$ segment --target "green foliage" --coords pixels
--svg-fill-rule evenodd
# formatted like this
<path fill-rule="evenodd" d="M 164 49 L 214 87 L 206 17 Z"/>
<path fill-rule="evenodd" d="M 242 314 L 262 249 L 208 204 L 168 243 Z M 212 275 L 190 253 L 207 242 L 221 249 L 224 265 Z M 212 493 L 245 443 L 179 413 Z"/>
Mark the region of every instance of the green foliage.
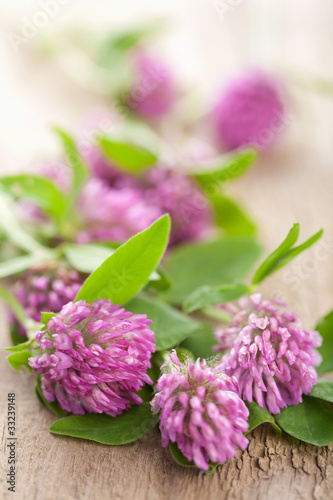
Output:
<path fill-rule="evenodd" d="M 330 382 L 323 379 L 318 379 L 316 384 L 312 389 L 310 393 L 310 396 L 327 401 L 332 402 L 333 404 L 333 382 Z"/>
<path fill-rule="evenodd" d="M 245 277 L 258 258 L 261 250 L 259 245 L 251 238 L 247 237 L 227 237 L 214 241 L 181 246 L 170 252 L 164 262 L 164 267 L 172 282 L 171 287 L 160 295 L 161 298 L 174 304 L 180 304 L 195 290 L 201 287 L 206 286 L 215 287 L 224 284 L 231 284 Z"/>
<path fill-rule="evenodd" d="M 232 153 L 210 160 L 201 162 L 202 170 L 195 170 L 192 174 L 204 189 L 206 193 L 210 195 L 209 197 L 214 195 L 219 188 L 218 187 L 219 183 L 228 181 L 239 176 L 253 163 L 256 158 L 256 150 L 249 148 Z"/>
<path fill-rule="evenodd" d="M 317 446 L 328 446 L 333 440 L 333 404 L 310 396 L 303 396 L 303 402 L 297 405 L 287 407 L 281 410 L 281 414 L 276 416 L 277 421 L 284 431 L 298 439 Z"/>
<path fill-rule="evenodd" d="M 28 364 L 28 359 L 32 356 L 30 351 L 26 350 L 22 350 L 22 351 L 15 352 L 7 357 L 7 360 L 12 367 L 16 370 L 20 371 L 22 367 L 22 366 L 26 366 L 28 370 L 28 371 L 32 372 L 31 368 Z"/>
<path fill-rule="evenodd" d="M 196 290 L 184 301 L 183 306 L 184 311 L 188 313 L 195 311 L 209 305 L 213 305 L 227 302 L 235 300 L 245 294 L 250 292 L 251 288 L 243 284 L 236 284 L 228 284 L 217 287 L 204 286 Z"/>
<path fill-rule="evenodd" d="M 135 174 L 140 172 L 148 167 L 155 165 L 158 159 L 156 154 L 141 146 L 131 143 L 113 139 L 106 137 L 99 137 L 98 140 L 104 154 L 113 163 L 120 168 Z"/>
<path fill-rule="evenodd" d="M 155 298 L 136 297 L 126 304 L 126 309 L 134 313 L 146 314 L 149 319 L 153 321 L 151 327 L 155 334 L 156 346 L 156 350 L 165 350 L 170 349 L 176 346 L 186 337 L 197 331 L 201 324 L 197 321 L 183 314 L 169 305 Z"/>
<path fill-rule="evenodd" d="M 11 276 L 22 272 L 27 270 L 36 265 L 41 263 L 41 261 L 45 262 L 50 261 L 55 259 L 56 255 L 55 251 L 49 250 L 42 254 L 41 256 L 40 252 L 19 256 L 12 259 L 7 260 L 0 263 L 0 278 Z"/>
<path fill-rule="evenodd" d="M 168 215 L 164 215 L 147 229 L 136 235 L 121 246 L 98 268 L 88 277 L 78 294 L 76 300 L 85 299 L 88 303 L 101 298 L 112 300 L 115 304 L 124 304 L 130 300 L 144 286 L 159 263 L 167 247 L 170 229 L 170 219 Z"/>
<path fill-rule="evenodd" d="M 215 222 L 220 227 L 230 236 L 248 236 L 254 234 L 256 230 L 256 226 L 236 202 L 223 195 L 217 194 L 209 198 L 215 212 Z"/>
<path fill-rule="evenodd" d="M 307 240 L 302 244 L 296 247 L 291 248 L 298 239 L 300 226 L 296 223 L 289 232 L 284 241 L 280 244 L 278 248 L 271 253 L 258 268 L 253 277 L 252 284 L 257 284 L 264 280 L 268 276 L 275 272 L 288 263 L 303 251 L 311 246 L 321 237 L 323 230 L 321 230 Z"/>
<path fill-rule="evenodd" d="M 150 403 L 144 401 L 141 405 L 133 407 L 117 417 L 113 417 L 103 414 L 88 414 L 81 416 L 72 416 L 63 418 L 53 423 L 50 428 L 51 433 L 90 440 L 109 445 L 122 445 L 135 441 L 145 434 L 158 423 L 158 416 L 151 414 Z"/>
<path fill-rule="evenodd" d="M 40 259 L 48 250 L 38 242 L 29 234 L 25 232 L 15 216 L 15 212 L 12 201 L 8 196 L 3 194 L 0 191 L 0 227 L 7 238 L 18 248 L 29 253 L 39 253 Z"/>
<path fill-rule="evenodd" d="M 22 175 L 10 176 L 0 178 L 0 184 L 6 192 L 15 198 L 21 199 L 23 198 L 31 200 L 47 214 L 58 221 L 62 216 L 65 206 L 64 196 L 50 179 L 28 174 L 20 174 Z"/>
<path fill-rule="evenodd" d="M 276 425 L 274 417 L 265 409 L 258 406 L 258 404 L 254 402 L 250 403 L 246 403 L 250 413 L 248 421 L 249 425 L 249 428 L 247 432 L 251 432 L 255 428 L 264 423 L 270 423 L 274 428 L 277 434 L 281 434 L 281 430 L 278 425 Z"/>
<path fill-rule="evenodd" d="M 321 374 L 324 373 L 328 373 L 333 371 L 333 311 L 325 316 L 315 328 L 321 335 L 323 339 L 323 343 L 321 347 L 317 348 L 322 357 L 322 362 L 317 368 L 317 372 Z"/>

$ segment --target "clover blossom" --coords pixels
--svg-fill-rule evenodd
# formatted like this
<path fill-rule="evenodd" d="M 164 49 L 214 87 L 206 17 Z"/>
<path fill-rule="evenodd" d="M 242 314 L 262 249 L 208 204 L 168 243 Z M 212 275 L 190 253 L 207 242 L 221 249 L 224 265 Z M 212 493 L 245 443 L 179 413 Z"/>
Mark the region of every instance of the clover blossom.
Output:
<path fill-rule="evenodd" d="M 247 419 L 250 412 L 238 395 L 238 386 L 236 380 L 207 366 L 206 362 L 199 359 L 193 363 L 188 361 L 184 364 L 180 363 L 177 355 L 174 351 L 170 356 L 171 362 L 164 368 L 169 370 L 162 374 L 157 383 L 157 392 L 152 402 L 152 409 L 155 414 L 160 410 L 160 428 L 162 436 L 162 446 L 166 447 L 169 441 L 176 443 L 181 452 L 189 461 L 193 461 L 197 467 L 205 471 L 209 470 L 209 461 L 223 463 L 236 455 L 236 445 L 242 449 L 246 448 L 248 441 L 242 433 L 248 429 Z"/>
<path fill-rule="evenodd" d="M 61 309 L 60 313 L 49 320 L 46 329 L 36 333 L 33 348 L 37 355 L 29 359 L 29 364 L 35 372 L 41 374 L 41 387 L 46 400 L 50 402 L 57 400 L 61 408 L 75 414 L 94 413 L 105 413 L 114 417 L 130 407 L 131 403 L 139 404 L 143 401 L 136 393 L 145 383 L 153 384 L 146 371 L 150 366 L 150 358 L 155 349 L 154 332 L 147 326 L 152 323 L 145 315 L 133 314 L 105 299 L 99 299 L 89 304 L 82 300 L 75 303 L 70 302 Z"/>
<path fill-rule="evenodd" d="M 75 269 L 67 269 L 54 263 L 46 263 L 26 271 L 13 287 L 13 294 L 20 303 L 27 317 L 39 322 L 41 321 L 41 312 L 59 312 L 64 305 L 75 298 L 83 283 L 83 278 Z M 12 312 L 10 312 L 10 322 L 12 326 L 18 326 L 18 331 L 22 336 L 26 336 L 26 331 L 22 325 L 16 320 Z"/>
<path fill-rule="evenodd" d="M 319 353 L 313 348 L 320 347 L 322 339 L 318 332 L 303 330 L 296 314 L 285 309 L 286 305 L 278 301 L 263 300 L 258 292 L 250 297 L 245 297 L 239 300 L 238 304 L 230 303 L 219 306 L 232 315 L 231 325 L 226 329 L 217 328 L 215 333 L 219 344 L 215 350 L 223 350 L 228 349 L 219 362 L 217 368 L 224 371 L 227 375 L 235 377 L 239 383 L 240 393 L 243 398 L 251 403 L 253 399 L 262 407 L 266 409 L 271 413 L 280 413 L 281 408 L 302 402 L 302 394 L 308 394 L 318 378 L 314 365 L 319 364 L 321 359 Z"/>
<path fill-rule="evenodd" d="M 251 72 L 233 81 L 219 99 L 213 112 L 213 119 L 217 139 L 228 151 L 246 145 L 253 145 L 260 149 L 266 148 L 274 139 L 276 135 L 284 125 L 284 107 L 282 102 L 278 83 L 270 77 L 260 72 Z"/>
<path fill-rule="evenodd" d="M 176 98 L 176 90 L 174 78 L 169 68 L 164 64 L 157 60 L 151 55 L 147 53 L 142 52 L 135 54 L 134 61 L 134 81 L 130 89 L 129 94 L 127 99 L 129 108 L 130 108 L 139 114 L 148 118 L 154 118 L 163 116 L 171 110 L 174 105 Z"/>
<path fill-rule="evenodd" d="M 132 188 L 117 189 L 109 187 L 105 182 L 97 178 L 91 178 L 83 188 L 77 204 L 77 210 L 80 221 L 81 228 L 75 236 L 77 243 L 87 243 L 95 241 L 105 241 L 109 240 L 117 242 L 123 242 L 137 233 L 147 228 L 162 215 L 159 209 L 144 199 L 140 190 Z"/>

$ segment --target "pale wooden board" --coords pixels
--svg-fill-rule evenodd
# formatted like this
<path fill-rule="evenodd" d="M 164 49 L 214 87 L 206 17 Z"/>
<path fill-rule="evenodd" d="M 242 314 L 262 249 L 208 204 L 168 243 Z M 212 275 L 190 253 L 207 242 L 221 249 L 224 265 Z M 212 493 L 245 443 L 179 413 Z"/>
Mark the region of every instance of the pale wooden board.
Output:
<path fill-rule="evenodd" d="M 303 444 L 288 436 L 276 437 L 270 427 L 263 426 L 252 433 L 248 449 L 210 476 L 204 476 L 193 470 L 185 469 L 173 463 L 168 451 L 161 448 L 158 430 L 153 430 L 136 443 L 120 447 L 109 447 L 80 440 L 50 435 L 48 428 L 55 418 L 35 399 L 32 376 L 9 369 L 1 352 L 1 402 L 5 405 L 7 393 L 14 391 L 17 396 L 18 420 L 18 469 L 17 492 L 15 498 L 40 500 L 95 499 L 101 498 L 150 500 L 183 499 L 256 499 L 287 500 L 329 499 L 333 486 L 333 446 L 321 448 Z M 268 251 L 281 241 L 293 221 L 301 221 L 303 238 L 307 237 L 323 225 L 326 229 L 325 238 L 328 243 L 332 242 L 333 231 L 332 210 L 333 173 L 319 163 L 308 148 L 306 154 L 299 151 L 289 151 L 282 155 L 274 154 L 263 157 L 259 164 L 233 187 L 248 208 L 259 221 L 261 235 Z M 321 262 L 314 258 L 314 248 L 289 267 L 299 266 L 306 274 L 295 289 L 290 289 L 283 271 L 271 278 L 262 288 L 266 294 L 282 294 L 300 314 L 306 327 L 313 327 L 319 318 L 333 307 L 333 248 L 331 243 L 331 254 Z M 1 325 L 1 344 L 6 345 L 7 327 L 3 318 Z M 5 420 L 5 407 L 3 405 L 2 436 L 6 437 Z M 2 453 L 1 458 L 4 468 L 6 455 Z M 11 493 L 6 493 L 3 498 L 13 498 Z M 309 262 L 314 270 L 308 273 Z M 4 472 L 1 477 L 3 489 Z M 305 260 L 311 255 L 312 261 Z"/>

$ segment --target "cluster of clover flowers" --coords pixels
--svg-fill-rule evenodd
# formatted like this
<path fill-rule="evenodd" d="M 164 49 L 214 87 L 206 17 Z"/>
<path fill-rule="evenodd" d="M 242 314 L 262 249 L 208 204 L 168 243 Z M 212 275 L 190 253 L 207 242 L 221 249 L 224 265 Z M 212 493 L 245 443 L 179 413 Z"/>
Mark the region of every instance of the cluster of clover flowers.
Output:
<path fill-rule="evenodd" d="M 67 46 L 64 40 L 64 50 L 69 51 L 75 46 L 73 57 L 81 50 L 85 50 L 85 59 L 92 63 L 81 83 L 87 88 L 87 75 L 90 71 L 97 79 L 100 74 L 99 88 L 111 101 L 111 106 L 123 117 L 132 114 L 155 125 L 162 122 L 164 118 L 173 120 L 173 115 L 178 121 L 172 125 L 178 128 L 183 96 L 186 91 L 179 79 L 174 67 L 161 57 L 161 54 L 154 52 L 151 37 L 159 33 L 156 27 L 143 26 L 134 30 L 114 33 L 99 37 L 98 43 L 88 44 L 89 36 L 84 47 L 74 37 Z M 285 86 L 277 75 L 269 74 L 259 68 L 252 68 L 223 82 L 221 89 L 213 99 L 209 109 L 205 111 L 205 128 L 210 132 L 210 138 L 218 148 L 227 151 L 247 145 L 253 145 L 259 150 L 269 148 L 277 137 L 289 124 L 294 115 L 286 112 L 286 104 Z M 108 74 L 111 78 L 103 80 L 102 75 Z M 196 95 L 195 100 L 200 100 L 200 96 Z M 189 106 L 185 106 L 187 116 Z M 96 84 L 92 88 L 96 93 Z M 198 102 L 193 102 L 194 108 Z"/>
<path fill-rule="evenodd" d="M 300 403 L 303 395 L 309 393 L 317 380 L 316 366 L 321 360 L 316 348 L 322 343 L 318 332 L 303 330 L 296 314 L 287 310 L 285 304 L 275 300 L 264 300 L 258 292 L 241 297 L 238 301 L 215 304 L 216 309 L 225 311 L 230 316 L 230 324 L 224 328 L 219 323 L 215 328 L 217 343 L 215 350 L 224 352 L 210 360 L 192 358 L 190 354 L 178 356 L 176 349 L 171 352 L 167 361 L 162 365 L 151 404 L 152 413 L 158 413 L 163 447 L 174 442 L 187 460 L 203 471 L 209 471 L 211 463 L 223 463 L 235 456 L 237 446 L 245 450 L 249 440 L 243 435 L 248 429 L 249 410 L 245 403 L 254 401 L 272 414 L 280 413 L 282 408 Z M 23 346 L 27 347 L 27 364 L 40 378 L 42 395 L 48 403 L 57 402 L 61 409 L 74 415 L 105 414 L 115 418 L 135 405 L 140 405 L 142 400 L 138 393 L 145 384 L 154 384 L 148 373 L 155 348 L 154 326 L 146 314 L 134 314 L 107 298 L 84 299 L 95 275 L 95 289 L 100 290 L 107 281 L 107 277 L 101 282 L 103 270 L 96 270 L 80 289 L 76 274 L 69 273 L 52 280 L 49 275 L 28 276 L 35 291 L 30 296 L 30 309 L 25 309 L 31 318 L 47 304 L 59 310 L 58 314 L 44 313 L 44 326 Z M 296 224 L 287 237 L 288 246 L 282 244 L 257 270 L 253 283 L 260 281 L 264 275 L 271 272 L 268 263 L 273 267 L 285 257 L 299 232 Z M 121 246 L 111 258 L 123 251 L 127 244 Z M 315 242 L 320 236 L 320 232 L 307 241 Z"/>
<path fill-rule="evenodd" d="M 282 408 L 300 403 L 303 395 L 309 393 L 317 380 L 316 365 L 321 361 L 317 350 L 322 338 L 317 332 L 302 329 L 298 317 L 278 301 L 262 299 L 254 290 L 242 297 L 244 286 L 234 297 L 237 286 L 219 300 L 209 301 L 203 292 L 200 305 L 209 305 L 229 315 L 230 325 L 215 324 L 216 355 L 210 359 L 195 358 L 176 350 L 164 354 L 165 362 L 159 364 L 157 382 L 150 376 L 158 335 L 156 327 L 144 310 L 134 313 L 123 307 L 145 285 L 166 249 L 212 236 L 216 230 L 214 207 L 204 195 L 205 180 L 212 183 L 233 177 L 232 167 L 238 176 L 240 164 L 246 163 L 246 151 L 231 167 L 222 163 L 220 177 L 217 169 L 191 176 L 167 167 L 148 150 L 134 144 L 103 137 L 82 150 L 69 135 L 58 129 L 72 171 L 47 165 L 42 168 L 43 176 L 14 176 L 1 179 L 0 184 L 6 192 L 19 200 L 19 217 L 48 248 L 62 250 L 68 242 L 83 245 L 106 243 L 119 248 L 85 281 L 86 275 L 57 258 L 30 269 L 14 284 L 13 292 L 17 302 L 10 319 L 20 338 L 30 337 L 31 324 L 23 319 L 42 323 L 29 341 L 12 349 L 9 360 L 13 367 L 24 365 L 36 372 L 43 403 L 58 405 L 60 409 L 73 415 L 104 414 L 113 419 L 144 403 L 140 395 L 146 385 L 155 385 L 151 405 L 152 412 L 158 415 L 163 447 L 173 442 L 186 459 L 203 471 L 208 471 L 213 463 L 223 463 L 235 456 L 237 446 L 245 450 L 249 440 L 244 435 L 249 427 L 249 404 L 253 401 L 272 414 L 279 414 Z M 266 147 L 283 125 L 284 110 L 278 84 L 257 71 L 232 83 L 219 99 L 211 115 L 217 143 L 224 151 L 251 144 L 260 149 Z M 129 93 L 127 104 L 138 114 L 150 120 L 171 112 L 178 96 L 171 72 L 142 53 L 137 60 L 138 81 Z M 142 244 L 131 244 L 127 257 L 129 267 L 138 262 L 131 276 L 126 277 L 125 289 L 131 292 L 119 295 L 112 282 L 118 275 L 119 256 L 128 243 L 165 221 L 166 213 L 171 216 L 171 232 L 155 259 L 154 246 L 159 239 L 156 235 Z M 291 259 L 289 253 L 299 254 L 298 247 L 291 248 L 298 235 L 298 228 L 294 227 L 279 251 L 268 258 L 258 270 L 254 284 Z M 191 159 L 193 164 L 217 160 L 204 152 Z M 134 256 L 136 249 L 143 247 L 149 256 Z M 317 233 L 303 249 L 316 241 L 322 233 Z M 131 279 L 140 279 L 133 288 Z M 18 268 L 17 260 L 9 269 Z"/>

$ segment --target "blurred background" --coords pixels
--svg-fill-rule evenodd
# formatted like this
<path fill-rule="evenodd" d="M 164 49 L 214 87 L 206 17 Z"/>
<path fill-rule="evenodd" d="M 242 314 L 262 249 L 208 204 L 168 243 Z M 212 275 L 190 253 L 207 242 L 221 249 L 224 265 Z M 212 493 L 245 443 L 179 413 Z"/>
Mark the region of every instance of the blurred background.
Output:
<path fill-rule="evenodd" d="M 35 1 L 15 0 L 8 2 L 0 0 L 1 31 L 0 50 L 2 73 L 0 83 L 1 103 L 0 126 L 0 161 L 5 171 L 22 168 L 22 164 L 53 154 L 58 145 L 49 130 L 50 123 L 58 123 L 70 129 L 78 126 L 93 107 L 104 106 L 107 101 L 104 96 L 87 88 L 80 79 L 80 61 L 73 55 L 60 62 L 58 57 L 45 57 L 45 48 L 50 40 L 62 43 L 66 33 L 79 29 L 99 35 L 161 19 L 165 26 L 153 42 L 154 52 L 169 64 L 191 102 L 198 105 L 198 112 L 213 105 L 218 92 L 233 74 L 249 67 L 262 67 L 280 76 L 286 85 L 292 118 L 284 138 L 284 147 L 307 149 L 315 147 L 317 160 L 324 168 L 332 168 L 333 90 L 332 31 L 333 5 L 330 0 L 296 0 L 292 2 L 256 0 L 184 0 L 180 1 L 150 0 L 120 2 L 115 0 L 39 0 Z"/>

